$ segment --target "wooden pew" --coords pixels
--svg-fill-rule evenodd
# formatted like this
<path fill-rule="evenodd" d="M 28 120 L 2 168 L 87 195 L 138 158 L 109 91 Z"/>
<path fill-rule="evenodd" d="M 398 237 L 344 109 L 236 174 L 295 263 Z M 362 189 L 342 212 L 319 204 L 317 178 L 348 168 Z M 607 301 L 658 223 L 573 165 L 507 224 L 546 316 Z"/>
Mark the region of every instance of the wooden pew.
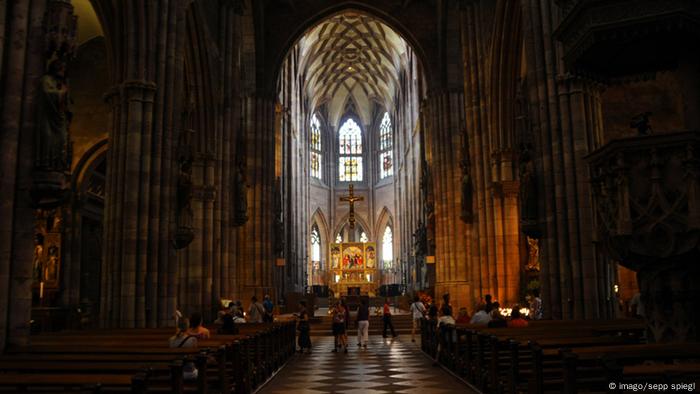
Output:
<path fill-rule="evenodd" d="M 295 326 L 293 321 L 264 325 L 247 325 L 241 330 L 245 335 L 229 336 L 216 336 L 209 340 L 200 341 L 205 349 L 171 349 L 167 347 L 167 339 L 172 333 L 172 329 L 147 329 L 68 331 L 58 335 L 34 337 L 31 346 L 8 349 L 8 353 L 0 358 L 0 367 L 17 360 L 16 366 L 9 366 L 4 373 L 14 375 L 13 386 L 6 382 L 0 382 L 0 388 L 16 389 L 29 381 L 27 377 L 42 373 L 47 384 L 51 383 L 52 371 L 68 377 L 65 384 L 77 389 L 94 383 L 90 377 L 85 377 L 81 383 L 79 376 L 121 376 L 121 380 L 113 379 L 117 383 L 125 386 L 128 377 L 132 392 L 152 391 L 158 388 L 165 392 L 175 392 L 192 391 L 182 381 L 182 363 L 189 359 L 195 361 L 200 372 L 194 391 L 205 393 L 213 386 L 216 391 L 229 392 L 247 392 L 264 381 L 292 355 L 295 348 Z M 147 370 L 139 371 L 141 363 L 147 363 Z M 71 370 L 80 370 L 84 375 L 70 374 Z M 163 381 L 168 381 L 168 387 L 164 390 Z"/>
<path fill-rule="evenodd" d="M 446 344 L 447 353 L 440 352 L 441 363 L 475 385 L 495 391 L 515 392 L 526 387 L 527 377 L 532 371 L 532 362 L 533 356 L 528 345 L 530 339 L 546 338 L 555 342 L 544 344 L 555 348 L 563 344 L 578 346 L 592 346 L 596 344 L 626 342 L 637 343 L 643 330 L 643 324 L 637 320 L 622 319 L 610 321 L 536 321 L 526 328 L 505 328 L 491 329 L 469 325 L 458 325 L 452 335 L 458 341 Z M 427 354 L 434 357 L 437 349 L 437 332 L 433 324 L 424 321 L 421 333 L 422 344 L 421 348 Z M 567 342 L 556 338 L 578 338 L 575 345 L 571 339 Z M 581 339 L 583 329 L 588 339 Z M 525 375 L 519 370 L 524 366 Z M 515 360 L 514 366 L 510 361 Z"/>

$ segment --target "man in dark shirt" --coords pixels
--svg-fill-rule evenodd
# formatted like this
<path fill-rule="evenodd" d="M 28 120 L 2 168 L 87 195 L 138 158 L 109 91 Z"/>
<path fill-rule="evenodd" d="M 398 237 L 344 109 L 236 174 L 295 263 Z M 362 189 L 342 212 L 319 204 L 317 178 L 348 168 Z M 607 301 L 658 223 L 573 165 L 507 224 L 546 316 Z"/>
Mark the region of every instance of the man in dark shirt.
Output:
<path fill-rule="evenodd" d="M 490 313 L 493 309 L 492 297 L 490 294 L 486 294 L 484 298 L 486 307 L 485 311 L 487 312 L 485 313 Z"/>
<path fill-rule="evenodd" d="M 362 299 L 361 304 L 358 310 L 357 316 L 358 330 L 358 346 L 367 347 L 368 339 L 369 317 L 369 310 L 368 303 L 366 299 Z"/>

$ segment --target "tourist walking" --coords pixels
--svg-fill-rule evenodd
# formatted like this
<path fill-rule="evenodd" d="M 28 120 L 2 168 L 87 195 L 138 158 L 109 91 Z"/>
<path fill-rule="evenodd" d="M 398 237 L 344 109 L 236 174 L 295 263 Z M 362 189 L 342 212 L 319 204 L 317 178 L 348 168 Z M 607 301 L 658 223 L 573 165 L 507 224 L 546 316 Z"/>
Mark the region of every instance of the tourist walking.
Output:
<path fill-rule="evenodd" d="M 387 328 L 390 328 L 393 338 L 397 337 L 393 324 L 392 319 L 392 314 L 391 314 L 389 298 L 386 298 L 383 308 L 383 337 L 386 338 L 387 336 Z"/>
<path fill-rule="evenodd" d="M 417 328 L 420 329 L 420 325 L 423 318 L 424 319 L 426 313 L 426 309 L 424 305 L 418 296 L 415 296 L 413 302 L 410 307 L 410 312 L 412 316 L 412 322 L 411 341 L 415 343 L 415 333 Z"/>
<path fill-rule="evenodd" d="M 301 300 L 299 303 L 299 312 L 297 316 L 297 329 L 299 333 L 298 340 L 298 344 L 300 349 L 299 352 L 303 353 L 305 348 L 307 349 L 307 353 L 311 353 L 311 343 L 309 331 L 310 330 L 309 323 L 309 316 L 306 307 L 307 305 L 305 300 Z"/>
<path fill-rule="evenodd" d="M 368 341 L 369 337 L 368 335 L 369 325 L 369 311 L 368 302 L 366 299 L 362 299 L 361 304 L 358 310 L 357 316 L 358 338 L 358 345 L 366 349 Z"/>
<path fill-rule="evenodd" d="M 346 354 L 348 351 L 347 347 L 346 326 L 346 311 L 341 302 L 338 302 L 333 310 L 333 334 L 335 338 L 335 344 L 333 352 L 337 352 L 339 348 L 343 349 Z"/>

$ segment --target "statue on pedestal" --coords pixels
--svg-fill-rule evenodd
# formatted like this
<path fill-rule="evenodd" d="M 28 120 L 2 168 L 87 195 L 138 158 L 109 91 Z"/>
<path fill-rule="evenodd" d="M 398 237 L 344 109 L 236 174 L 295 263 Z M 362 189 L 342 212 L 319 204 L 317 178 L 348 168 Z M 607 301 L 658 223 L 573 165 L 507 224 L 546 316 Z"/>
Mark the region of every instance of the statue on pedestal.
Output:
<path fill-rule="evenodd" d="M 243 158 L 239 158 L 236 166 L 233 171 L 233 179 L 232 183 L 233 191 L 232 195 L 233 199 L 233 226 L 242 226 L 248 221 L 247 211 L 248 207 L 247 202 L 247 192 L 245 172 L 245 162 Z"/>
<path fill-rule="evenodd" d="M 65 63 L 59 59 L 51 62 L 47 72 L 41 79 L 36 109 L 35 167 L 39 169 L 62 171 L 68 170 L 70 165 L 68 130 L 72 115 L 69 109 L 69 88 L 65 76 Z"/>
<path fill-rule="evenodd" d="M 519 160 L 520 190 L 521 219 L 523 230 L 527 234 L 535 238 L 539 236 L 536 229 L 538 217 L 538 197 L 536 177 L 534 163 L 532 148 L 531 144 L 527 143 L 521 145 Z"/>
<path fill-rule="evenodd" d="M 470 173 L 470 166 L 468 158 L 465 158 L 459 163 L 462 170 L 461 195 L 461 214 L 460 216 L 461 220 L 467 223 L 471 223 L 473 219 L 473 191 Z"/>

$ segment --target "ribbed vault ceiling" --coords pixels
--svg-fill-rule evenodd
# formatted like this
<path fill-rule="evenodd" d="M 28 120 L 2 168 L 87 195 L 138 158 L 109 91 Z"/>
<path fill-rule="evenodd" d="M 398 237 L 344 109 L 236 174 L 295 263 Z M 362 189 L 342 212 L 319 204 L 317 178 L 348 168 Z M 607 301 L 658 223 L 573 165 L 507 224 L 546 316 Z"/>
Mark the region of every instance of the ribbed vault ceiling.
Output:
<path fill-rule="evenodd" d="M 369 16 L 351 12 L 345 13 L 332 17 L 313 28 L 300 41 L 301 69 L 304 74 L 305 89 L 313 109 L 327 102 L 331 123 L 336 124 L 349 107 L 353 107 L 365 123 L 369 121 L 372 100 L 382 104 L 385 108 L 390 109 L 398 82 L 398 77 L 402 59 L 407 47 L 406 42 L 389 27 L 382 22 Z"/>

